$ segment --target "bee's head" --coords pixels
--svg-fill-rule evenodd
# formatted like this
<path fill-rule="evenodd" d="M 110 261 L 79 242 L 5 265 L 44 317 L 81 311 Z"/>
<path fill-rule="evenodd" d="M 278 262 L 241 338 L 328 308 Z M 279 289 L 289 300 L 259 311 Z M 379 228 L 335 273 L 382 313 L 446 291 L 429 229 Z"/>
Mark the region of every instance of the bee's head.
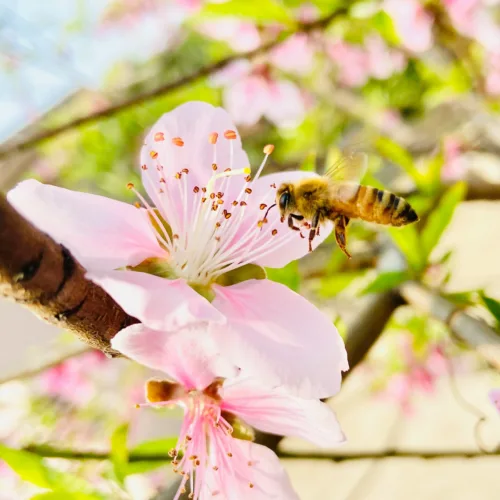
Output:
<path fill-rule="evenodd" d="M 282 218 L 288 215 L 293 212 L 295 205 L 293 193 L 293 184 L 283 183 L 278 189 L 276 195 L 276 204 L 278 205 L 280 212 Z"/>

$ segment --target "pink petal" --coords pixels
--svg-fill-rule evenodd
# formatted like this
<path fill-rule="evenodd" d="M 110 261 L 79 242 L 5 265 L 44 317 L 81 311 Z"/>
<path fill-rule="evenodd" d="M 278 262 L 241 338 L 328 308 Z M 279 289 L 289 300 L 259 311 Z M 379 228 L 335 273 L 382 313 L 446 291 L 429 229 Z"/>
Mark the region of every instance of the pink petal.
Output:
<path fill-rule="evenodd" d="M 282 267 L 292 261 L 300 258 L 308 253 L 308 243 L 307 238 L 301 238 L 299 232 L 293 231 L 288 227 L 287 221 L 281 223 L 279 208 L 275 207 L 269 211 L 267 218 L 268 222 L 262 229 L 262 233 L 265 240 L 259 238 L 249 243 L 249 250 L 253 248 L 258 249 L 271 238 L 273 242 L 273 250 L 263 255 L 256 256 L 255 263 L 267 267 Z M 253 226 L 263 217 L 263 213 L 260 209 L 261 205 L 271 206 L 275 201 L 276 190 L 273 186 L 277 188 L 284 182 L 292 182 L 303 178 L 316 177 L 316 173 L 300 171 L 290 171 L 271 174 L 261 177 L 252 183 L 252 192 L 245 216 L 245 220 L 236 238 L 246 231 L 249 226 Z M 321 227 L 320 234 L 313 240 L 313 250 L 327 238 L 333 228 L 333 224 L 328 221 Z M 272 235 L 272 230 L 277 230 L 277 235 Z M 308 236 L 308 231 L 304 229 L 303 234 Z"/>
<path fill-rule="evenodd" d="M 160 330 L 174 331 L 196 322 L 209 321 L 222 323 L 226 320 L 206 299 L 197 293 L 182 279 L 171 280 L 144 273 L 129 271 L 112 271 L 100 274 L 88 274 L 87 277 L 96 283 L 109 293 L 127 313 L 133 316 L 150 328 Z"/>
<path fill-rule="evenodd" d="M 160 188 L 167 189 L 171 206 L 178 209 L 184 205 L 183 189 L 175 188 L 170 184 L 181 181 L 175 178 L 175 174 L 187 169 L 190 173 L 182 175 L 182 182 L 187 182 L 186 193 L 191 196 L 195 186 L 201 187 L 206 185 L 213 173 L 212 167 L 214 146 L 209 143 L 209 135 L 215 132 L 219 134 L 217 145 L 217 162 L 220 173 L 227 168 L 238 169 L 249 167 L 249 160 L 242 147 L 239 134 L 235 140 L 230 141 L 224 138 L 224 131 L 229 130 L 237 130 L 228 113 L 224 110 L 204 102 L 193 101 L 186 103 L 163 115 L 152 128 L 146 138 L 141 153 L 142 176 L 145 189 L 156 206 L 162 206 L 158 193 Z M 225 191 L 232 198 L 238 194 L 244 182 L 244 175 L 232 178 L 230 185 Z M 191 198 L 188 198 L 186 219 L 190 220 L 192 207 Z M 182 148 L 172 143 L 173 138 L 181 138 L 184 144 Z M 230 142 L 233 148 L 233 162 L 230 161 Z M 162 177 L 166 179 L 166 187 L 159 182 Z M 163 169 L 159 173 L 158 168 Z"/>
<path fill-rule="evenodd" d="M 241 79 L 225 89 L 224 96 L 224 106 L 228 111 L 236 123 L 248 126 L 256 124 L 271 105 L 269 92 L 269 88 L 264 78 L 256 75 L 252 75 Z"/>
<path fill-rule="evenodd" d="M 111 341 L 112 347 L 134 361 L 153 369 L 164 372 L 187 389 L 196 389 L 201 390 L 208 386 L 216 377 L 234 377 L 237 372 L 235 367 L 224 359 L 218 354 L 218 348 L 207 333 L 206 329 L 202 327 L 187 328 L 174 333 L 163 331 L 153 330 L 141 324 L 137 324 L 126 328 L 118 333 Z"/>
<path fill-rule="evenodd" d="M 341 429 L 334 412 L 329 406 L 316 399 L 305 399 L 292 396 L 281 390 L 273 389 L 267 389 L 255 382 L 247 379 L 235 379 L 224 384 L 221 394 L 223 400 L 222 409 L 240 417 L 247 423 L 262 431 L 275 434 L 300 437 L 322 447 L 336 446 L 345 441 L 345 437 Z"/>
<path fill-rule="evenodd" d="M 299 88 L 293 82 L 286 80 L 277 80 L 268 83 L 269 105 L 265 111 L 265 114 L 268 119 L 279 127 L 296 127 L 303 121 L 306 112 L 304 99 Z"/>
<path fill-rule="evenodd" d="M 68 248 L 82 265 L 90 270 L 109 270 L 128 265 L 136 265 L 149 257 L 166 255 L 158 244 L 144 212 L 130 205 L 105 197 L 73 191 L 40 183 L 34 180 L 29 180 L 21 183 L 8 193 L 8 200 L 19 212 L 37 227 Z"/>
<path fill-rule="evenodd" d="M 495 407 L 498 411 L 500 414 L 500 388 L 496 388 L 489 391 L 488 395 L 491 402 Z"/>
<path fill-rule="evenodd" d="M 295 73 L 299 75 L 307 74 L 312 70 L 314 61 L 314 50 L 313 46 L 310 42 L 307 34 L 299 33 L 289 38 L 284 42 L 276 47 L 270 54 L 270 61 L 276 66 L 284 71 Z"/>
<path fill-rule="evenodd" d="M 298 496 L 293 489 L 287 474 L 275 453 L 267 447 L 242 440 L 234 439 L 232 443 L 230 464 L 235 474 L 221 474 L 214 471 L 210 468 L 205 472 L 208 492 L 218 492 L 219 495 L 204 495 L 200 498 L 220 498 L 226 500 L 244 500 L 248 499 L 255 500 L 299 500 Z"/>
<path fill-rule="evenodd" d="M 339 391 L 342 377 L 341 372 L 348 369 L 347 355 L 343 341 L 332 322 L 309 302 L 283 285 L 267 280 L 251 280 L 228 287 L 215 286 L 216 297 L 212 303 L 228 320 L 227 326 L 218 327 L 214 333 L 220 340 L 221 352 L 242 369 L 242 373 L 257 377 L 268 385 L 281 385 L 300 396 L 315 398 L 329 397 Z"/>

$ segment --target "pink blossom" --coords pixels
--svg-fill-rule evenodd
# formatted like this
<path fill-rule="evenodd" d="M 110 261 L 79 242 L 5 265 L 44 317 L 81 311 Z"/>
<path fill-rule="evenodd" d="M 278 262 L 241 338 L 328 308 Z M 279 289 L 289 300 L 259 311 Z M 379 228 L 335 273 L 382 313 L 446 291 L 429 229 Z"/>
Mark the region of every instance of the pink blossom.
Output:
<path fill-rule="evenodd" d="M 122 331 L 112 340 L 113 347 L 128 357 L 153 369 L 164 371 L 172 382 L 151 379 L 146 386 L 147 403 L 139 406 L 169 407 L 175 404 L 184 409 L 184 417 L 177 445 L 172 452 L 174 470 L 183 476 L 176 498 L 189 487 L 193 499 L 210 499 L 217 495 L 224 499 L 267 498 L 287 499 L 298 498 L 275 454 L 265 447 L 233 437 L 232 416 L 240 419 L 246 424 L 271 433 L 291 435 L 307 439 L 320 446 L 334 446 L 343 442 L 345 437 L 332 410 L 320 401 L 295 397 L 278 388 L 268 389 L 246 378 L 234 377 L 234 368 L 219 357 L 217 345 L 210 343 L 209 336 L 192 331 L 173 347 L 171 334 L 146 328 L 142 325 L 134 325 Z M 230 378 L 219 378 L 222 372 Z"/>
<path fill-rule="evenodd" d="M 391 17 L 394 23 L 396 31 L 401 40 L 402 44 L 408 49 L 415 52 L 424 52 L 430 49 L 433 43 L 432 27 L 433 23 L 433 18 L 424 8 L 418 0 L 385 0 L 384 5 L 384 9 Z"/>
<path fill-rule="evenodd" d="M 441 173 L 441 176 L 444 181 L 456 181 L 464 178 L 467 171 L 467 162 L 463 155 L 462 146 L 460 142 L 450 137 L 445 139 L 444 144 L 444 162 Z"/>
<path fill-rule="evenodd" d="M 314 50 L 307 34 L 300 33 L 290 37 L 284 42 L 276 47 L 270 54 L 270 62 L 278 68 L 288 72 L 300 75 L 308 74 L 312 70 L 314 62 Z"/>
<path fill-rule="evenodd" d="M 365 39 L 365 44 L 368 61 L 369 72 L 374 78 L 383 80 L 388 78 L 394 74 L 403 71 L 406 66 L 406 59 L 403 53 L 395 50 L 389 49 L 382 39 L 377 36 L 371 36 Z"/>
<path fill-rule="evenodd" d="M 264 279 L 251 279 L 235 284 L 227 281 L 230 272 L 249 265 L 279 267 L 306 254 L 308 250 L 307 240 L 281 222 L 278 210 L 270 210 L 263 223 L 264 211 L 274 203 L 276 186 L 283 182 L 314 175 L 306 172 L 279 173 L 261 177 L 270 149 L 252 180 L 248 176 L 248 159 L 226 111 L 201 102 L 189 102 L 166 114 L 151 128 L 141 152 L 142 178 L 147 192 L 162 219 L 143 196 L 136 191 L 146 209 L 105 198 L 41 184 L 32 180 L 21 183 L 8 194 L 9 201 L 31 222 L 68 248 L 89 272 L 88 276 L 105 289 L 127 312 L 141 321 L 147 328 L 177 332 L 202 322 L 209 324 L 206 334 L 218 343 L 221 353 L 240 367 L 243 373 L 266 379 L 270 383 L 281 384 L 308 397 L 327 397 L 340 390 L 341 372 L 349 369 L 343 342 L 331 321 L 306 300 L 283 285 Z M 155 274 L 124 270 L 127 266 L 136 266 L 153 259 L 160 271 L 149 270 Z M 332 225 L 325 225 L 320 237 L 314 240 L 315 247 L 329 234 Z"/>
<path fill-rule="evenodd" d="M 500 414 L 500 388 L 496 388 L 489 391 L 488 395 L 491 402 L 498 411 Z"/>
<path fill-rule="evenodd" d="M 448 371 L 447 362 L 442 349 L 439 345 L 432 346 L 424 359 L 419 359 L 414 352 L 411 337 L 405 336 L 400 339 L 399 348 L 399 353 L 406 365 L 404 371 L 395 374 L 391 376 L 382 394 L 384 398 L 397 401 L 403 411 L 408 415 L 413 414 L 413 407 L 411 402 L 412 392 L 419 391 L 430 394 L 434 391 L 436 379 Z"/>
<path fill-rule="evenodd" d="M 337 41 L 329 44 L 327 50 L 329 57 L 335 62 L 339 72 L 339 82 L 350 87 L 358 87 L 364 85 L 368 80 L 370 76 L 370 72 L 368 56 L 362 46 L 357 46 L 341 41 Z"/>
<path fill-rule="evenodd" d="M 496 21 L 492 13 L 488 10 L 484 0 L 443 0 L 449 16 L 455 28 L 461 33 L 476 40 L 489 50 L 496 50 L 500 48 L 500 27 Z"/>
<path fill-rule="evenodd" d="M 228 16 L 223 18 L 215 19 L 203 23 L 197 28 L 200 32 L 216 40 L 224 41 L 231 45 L 232 49 L 238 52 L 245 52 L 250 51 L 258 47 L 261 42 L 259 32 L 253 23 L 243 21 L 236 17 L 232 17 Z"/>
<path fill-rule="evenodd" d="M 255 125 L 263 116 L 279 127 L 294 127 L 301 123 L 305 115 L 305 103 L 299 88 L 289 80 L 281 79 L 277 80 L 272 77 L 267 65 L 252 67 L 240 65 L 233 70 L 216 76 L 214 83 L 226 82 L 223 97 L 225 107 L 236 123 L 248 126 Z"/>
<path fill-rule="evenodd" d="M 76 404 L 85 404 L 94 396 L 94 386 L 88 377 L 90 371 L 107 359 L 100 351 L 92 351 L 92 352 L 69 359 L 47 370 L 41 374 L 39 379 L 43 390 L 51 396 L 56 396 Z"/>

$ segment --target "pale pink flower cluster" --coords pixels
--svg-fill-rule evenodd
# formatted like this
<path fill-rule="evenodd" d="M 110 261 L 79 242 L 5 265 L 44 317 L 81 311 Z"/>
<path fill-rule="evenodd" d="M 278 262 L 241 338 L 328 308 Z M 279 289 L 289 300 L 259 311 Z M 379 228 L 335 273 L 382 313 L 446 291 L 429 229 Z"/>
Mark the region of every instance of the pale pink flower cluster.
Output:
<path fill-rule="evenodd" d="M 382 39 L 376 36 L 371 36 L 366 38 L 363 45 L 356 45 L 341 41 L 330 42 L 327 47 L 327 51 L 330 58 L 335 62 L 338 72 L 338 79 L 341 84 L 351 87 L 359 87 L 365 85 L 370 78 L 383 80 L 388 78 L 394 74 L 403 71 L 406 66 L 406 59 L 403 53 L 392 49 L 388 48 Z"/>
<path fill-rule="evenodd" d="M 239 60 L 212 77 L 213 85 L 224 87 L 223 99 L 225 107 L 236 123 L 247 126 L 255 125 L 263 116 L 279 127 L 292 127 L 301 123 L 305 116 L 307 103 L 305 97 L 297 85 L 279 73 L 302 75 L 308 74 L 312 70 L 314 62 L 314 51 L 307 34 L 295 34 L 271 51 L 266 59 L 254 64 L 246 60 Z M 235 50 L 244 51 L 253 49 L 260 45 L 260 36 L 253 25 L 239 21 L 228 21 L 223 22 L 237 23 L 229 30 L 221 30 L 211 36 L 228 41 Z M 211 29 L 216 30 L 217 24 L 211 23 Z M 219 25 L 223 21 L 216 21 Z"/>
<path fill-rule="evenodd" d="M 345 440 L 332 410 L 318 400 L 338 393 L 343 371 L 349 369 L 344 344 L 332 322 L 304 298 L 282 285 L 266 279 L 262 266 L 281 267 L 309 252 L 307 241 L 281 221 L 278 209 L 271 209 L 278 184 L 314 174 L 302 172 L 261 175 L 273 146 L 264 147 L 264 159 L 251 178 L 248 160 L 233 124 L 225 111 L 202 102 L 189 102 L 162 116 L 146 137 L 141 154 L 142 179 L 149 201 L 130 183 L 141 204 L 133 205 L 26 180 L 9 193 L 8 200 L 30 221 L 69 249 L 88 271 L 87 276 L 107 291 L 139 323 L 121 330 L 112 341 L 113 347 L 137 362 L 165 373 L 169 380 L 157 383 L 170 391 L 154 397 L 147 391 L 148 403 L 154 406 L 178 405 L 184 409 L 184 419 L 178 445 L 172 453 L 176 470 L 184 477 L 178 496 L 188 485 L 195 499 L 219 498 L 297 498 L 276 456 L 268 449 L 233 436 L 233 417 L 267 432 L 286 433 L 311 440 L 320 445 L 335 445 Z M 332 225 L 325 225 L 314 247 L 327 237 Z"/>
<path fill-rule="evenodd" d="M 91 351 L 91 352 L 66 360 L 51 368 L 43 372 L 39 377 L 39 381 L 42 391 L 53 397 L 57 397 L 77 405 L 86 405 L 95 394 L 95 384 L 90 380 L 89 375 L 95 369 L 99 369 L 106 360 L 105 355 L 99 351 Z"/>
<path fill-rule="evenodd" d="M 405 336 L 400 339 L 398 351 L 405 366 L 404 370 L 391 376 L 384 390 L 381 395 L 384 399 L 392 400 L 398 403 L 405 414 L 409 415 L 413 414 L 412 395 L 418 391 L 430 394 L 434 391 L 437 378 L 447 373 L 447 361 L 441 346 L 437 344 L 430 347 L 428 352 L 424 358 L 419 357 L 414 353 L 411 336 Z"/>
<path fill-rule="evenodd" d="M 468 37 L 475 39 L 484 46 L 487 50 L 494 51 L 500 50 L 500 23 L 495 18 L 489 2 L 482 0 L 442 0 L 447 10 L 449 17 L 457 31 Z"/>
<path fill-rule="evenodd" d="M 433 18 L 425 9 L 422 3 L 418 0 L 385 0 L 383 4 L 385 10 L 392 19 L 397 33 L 401 41 L 402 45 L 412 52 L 420 53 L 428 50 L 432 47 L 433 41 L 433 35 L 432 31 L 433 23 Z"/>
<path fill-rule="evenodd" d="M 463 155 L 463 146 L 461 142 L 451 137 L 445 139 L 443 147 L 444 158 L 444 162 L 441 173 L 442 180 L 447 181 L 455 181 L 462 180 L 467 173 L 468 163 L 466 159 Z"/>

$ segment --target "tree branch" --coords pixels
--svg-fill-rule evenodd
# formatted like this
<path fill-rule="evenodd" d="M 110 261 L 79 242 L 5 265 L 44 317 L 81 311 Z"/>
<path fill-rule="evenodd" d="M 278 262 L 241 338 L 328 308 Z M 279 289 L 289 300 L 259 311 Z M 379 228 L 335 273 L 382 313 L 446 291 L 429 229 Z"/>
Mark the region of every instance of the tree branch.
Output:
<path fill-rule="evenodd" d="M 85 278 L 85 270 L 75 259 L 67 249 L 36 228 L 19 214 L 0 193 L 0 294 L 28 307 L 32 311 L 43 319 L 62 328 L 70 330 L 91 346 L 113 356 L 119 355 L 110 346 L 110 341 L 117 332 L 138 321 L 125 313 L 117 303 L 102 289 Z"/>
<path fill-rule="evenodd" d="M 375 451 L 346 452 L 341 453 L 326 451 L 300 451 L 290 452 L 278 451 L 278 457 L 288 459 L 322 459 L 336 462 L 360 460 L 376 460 L 390 458 L 451 459 L 476 458 L 488 456 L 500 456 L 500 447 L 493 451 L 453 450 L 410 450 L 391 448 Z M 46 458 L 61 458 L 71 460 L 111 460 L 110 452 L 96 452 L 52 447 L 47 445 L 31 445 L 23 448 L 23 450 Z M 152 462 L 169 462 L 173 459 L 167 453 L 161 454 L 151 454 L 137 453 L 132 451 L 129 455 L 129 462 L 133 463 L 145 461 Z"/>
<path fill-rule="evenodd" d="M 56 137 L 68 131 L 97 121 L 103 118 L 108 118 L 128 109 L 195 82 L 225 68 L 235 61 L 241 59 L 251 59 L 268 52 L 294 34 L 299 33 L 306 33 L 325 28 L 335 19 L 347 13 L 347 8 L 342 7 L 324 17 L 310 23 L 298 23 L 296 29 L 285 32 L 271 42 L 264 44 L 253 50 L 229 56 L 173 81 L 120 102 L 107 108 L 76 119 L 57 127 L 41 131 L 24 140 L 14 143 L 10 143 L 0 148 L 0 160 L 14 153 L 30 149 L 49 139 Z"/>

